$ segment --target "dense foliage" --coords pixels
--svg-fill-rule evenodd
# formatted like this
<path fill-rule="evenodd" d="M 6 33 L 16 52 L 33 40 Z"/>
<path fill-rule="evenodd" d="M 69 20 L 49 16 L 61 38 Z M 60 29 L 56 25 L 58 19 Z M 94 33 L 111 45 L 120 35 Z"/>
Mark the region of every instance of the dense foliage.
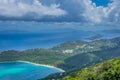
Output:
<path fill-rule="evenodd" d="M 88 67 L 83 69 L 79 71 L 77 71 L 63 78 L 62 80 L 120 80 L 120 58 L 116 58 L 116 59 L 109 60 L 98 64 L 97 65 Z"/>

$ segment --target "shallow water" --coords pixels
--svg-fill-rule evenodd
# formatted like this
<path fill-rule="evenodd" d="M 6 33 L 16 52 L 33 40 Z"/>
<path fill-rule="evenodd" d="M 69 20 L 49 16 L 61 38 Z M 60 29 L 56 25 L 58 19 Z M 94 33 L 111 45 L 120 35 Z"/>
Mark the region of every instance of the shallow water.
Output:
<path fill-rule="evenodd" d="M 56 68 L 55 68 L 44 66 L 41 65 L 41 66 L 36 65 L 28 63 L 22 62 L 2 62 L 4 63 L 0 63 L 0 80 L 35 80 L 43 78 L 51 74 L 59 72 L 63 72 L 62 71 Z"/>

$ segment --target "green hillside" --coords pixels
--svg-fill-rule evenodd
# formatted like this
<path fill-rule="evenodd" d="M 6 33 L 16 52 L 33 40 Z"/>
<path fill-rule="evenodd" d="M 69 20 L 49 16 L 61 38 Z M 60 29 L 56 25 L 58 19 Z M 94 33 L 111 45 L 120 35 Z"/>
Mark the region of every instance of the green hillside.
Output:
<path fill-rule="evenodd" d="M 66 54 L 62 54 L 58 52 L 52 51 L 54 50 L 40 49 L 30 49 L 32 50 L 20 51 L 16 51 L 12 50 L 1 52 L 0 57 L 0 62 L 7 61 L 17 61 L 21 60 L 24 61 L 28 61 L 41 64 L 45 64 L 55 66 L 58 64 L 59 64 L 63 63 L 65 58 L 69 56 Z"/>
<path fill-rule="evenodd" d="M 21 60 L 28 61 L 41 64 L 45 64 L 49 65 L 56 66 L 65 70 L 68 72 L 69 71 L 74 70 L 78 68 L 82 68 L 86 66 L 94 64 L 102 61 L 108 59 L 114 58 L 120 56 L 119 51 L 120 53 L 120 38 L 115 38 L 113 39 L 106 39 L 98 40 L 90 42 L 80 41 L 73 41 L 64 43 L 56 46 L 50 49 L 33 49 L 22 51 L 16 51 L 12 50 L 4 51 L 0 53 L 0 62 L 7 61 L 16 61 Z"/>
<path fill-rule="evenodd" d="M 68 58 L 64 60 L 64 63 L 59 65 L 61 68 L 65 68 L 65 70 L 73 70 L 77 68 L 82 68 L 82 67 L 90 65 L 95 64 L 102 61 L 110 59 L 115 58 L 119 56 L 120 56 L 120 47 L 116 47 L 114 48 L 109 49 L 98 51 L 92 52 L 81 54 L 76 55 Z"/>
<path fill-rule="evenodd" d="M 54 50 L 64 53 L 68 53 L 69 55 L 73 55 L 85 53 L 89 52 L 98 51 L 105 50 L 111 48 L 117 47 L 120 46 L 120 36 L 119 38 L 109 39 L 105 39 L 97 40 L 90 42 L 80 41 L 76 41 L 66 42 L 52 48 L 52 50 Z M 68 49 L 68 51 L 71 50 L 72 52 L 73 53 L 66 52 Z"/>
<path fill-rule="evenodd" d="M 115 58 L 117 59 L 113 59 L 106 61 L 103 62 L 93 66 L 87 67 L 79 71 L 74 72 L 59 80 L 120 80 L 120 58 Z"/>

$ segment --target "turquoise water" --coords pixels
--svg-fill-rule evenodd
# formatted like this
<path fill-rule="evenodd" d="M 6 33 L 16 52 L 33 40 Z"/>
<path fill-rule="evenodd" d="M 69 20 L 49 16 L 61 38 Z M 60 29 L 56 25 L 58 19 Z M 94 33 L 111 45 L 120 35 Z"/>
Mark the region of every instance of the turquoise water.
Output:
<path fill-rule="evenodd" d="M 0 63 L 0 80 L 35 80 L 43 78 L 51 74 L 59 72 L 63 72 L 62 71 L 56 68 L 52 68 L 45 66 L 37 66 L 29 63 L 21 62 L 3 62 L 5 63 Z"/>

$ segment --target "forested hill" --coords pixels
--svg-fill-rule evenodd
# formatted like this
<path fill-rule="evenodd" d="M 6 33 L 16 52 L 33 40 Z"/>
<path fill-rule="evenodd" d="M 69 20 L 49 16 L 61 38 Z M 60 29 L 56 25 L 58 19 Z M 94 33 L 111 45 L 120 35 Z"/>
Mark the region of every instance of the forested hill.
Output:
<path fill-rule="evenodd" d="M 74 72 L 59 80 L 120 80 L 120 58 L 115 58 L 117 59 L 113 59 L 106 61 L 103 62 L 93 66 L 87 67 L 79 71 Z"/>

